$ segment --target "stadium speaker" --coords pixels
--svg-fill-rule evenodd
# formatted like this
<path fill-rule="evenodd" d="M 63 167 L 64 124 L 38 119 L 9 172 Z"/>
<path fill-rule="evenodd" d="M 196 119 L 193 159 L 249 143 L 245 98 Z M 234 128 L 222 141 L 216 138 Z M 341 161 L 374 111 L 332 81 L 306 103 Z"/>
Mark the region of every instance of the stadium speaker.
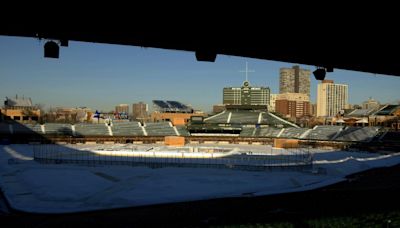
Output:
<path fill-rule="evenodd" d="M 59 47 L 57 43 L 53 41 L 49 41 L 45 43 L 44 48 L 44 57 L 47 58 L 59 58 Z"/>
<path fill-rule="evenodd" d="M 326 70 L 323 68 L 317 68 L 313 73 L 314 77 L 315 75 L 316 80 L 324 80 L 326 75 Z"/>
<path fill-rule="evenodd" d="M 217 54 L 215 52 L 209 51 L 196 51 L 196 53 L 195 53 L 197 61 L 198 61 L 215 62 Z"/>

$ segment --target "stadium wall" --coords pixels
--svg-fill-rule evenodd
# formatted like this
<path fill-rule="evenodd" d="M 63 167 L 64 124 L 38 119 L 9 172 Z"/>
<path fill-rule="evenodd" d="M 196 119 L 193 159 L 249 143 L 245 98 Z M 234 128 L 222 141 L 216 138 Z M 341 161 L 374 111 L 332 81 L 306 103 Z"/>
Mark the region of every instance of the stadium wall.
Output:
<path fill-rule="evenodd" d="M 191 116 L 206 116 L 206 114 L 196 113 L 163 113 L 153 112 L 151 115 L 151 121 L 155 122 L 166 121 L 171 121 L 174 126 L 185 125 L 190 120 Z"/>

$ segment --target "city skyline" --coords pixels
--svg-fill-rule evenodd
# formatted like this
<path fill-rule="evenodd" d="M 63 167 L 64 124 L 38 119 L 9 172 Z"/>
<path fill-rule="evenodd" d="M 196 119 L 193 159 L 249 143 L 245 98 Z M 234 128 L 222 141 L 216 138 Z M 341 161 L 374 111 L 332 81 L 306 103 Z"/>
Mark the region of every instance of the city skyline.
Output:
<path fill-rule="evenodd" d="M 167 100 L 177 100 L 190 105 L 194 108 L 209 112 L 214 104 L 222 104 L 222 89 L 229 86 L 236 87 L 242 85 L 246 75 L 242 73 L 247 61 L 250 69 L 256 71 L 249 74 L 250 85 L 269 87 L 274 95 L 279 92 L 279 68 L 290 68 L 294 65 L 313 71 L 316 67 L 306 65 L 228 56 L 218 55 L 215 63 L 197 62 L 193 52 L 176 51 L 150 48 L 77 42 L 70 42 L 69 47 L 60 48 L 60 59 L 43 59 L 43 49 L 44 41 L 40 41 L 30 38 L 21 38 L 0 36 L 0 77 L 2 81 L 0 88 L 0 96 L 4 102 L 5 96 L 12 97 L 18 95 L 32 98 L 33 104 L 44 104 L 46 109 L 50 107 L 79 107 L 83 106 L 100 110 L 113 110 L 116 105 L 125 103 L 130 105 L 142 101 L 150 105 L 152 100 L 158 99 Z M 392 76 L 386 76 L 335 69 L 334 73 L 328 73 L 326 79 L 331 79 L 338 83 L 349 85 L 349 104 L 359 104 L 371 97 L 382 103 L 394 103 L 400 99 L 400 94 L 397 89 L 400 85 L 400 78 Z M 311 102 L 315 104 L 318 82 L 311 74 Z"/>

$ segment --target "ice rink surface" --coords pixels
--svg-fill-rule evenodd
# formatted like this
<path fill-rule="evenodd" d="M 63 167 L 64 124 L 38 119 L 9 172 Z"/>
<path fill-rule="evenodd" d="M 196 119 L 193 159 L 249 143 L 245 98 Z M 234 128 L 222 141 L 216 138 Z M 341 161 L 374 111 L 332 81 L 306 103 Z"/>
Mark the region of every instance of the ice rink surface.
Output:
<path fill-rule="evenodd" d="M 228 169 L 200 168 L 184 168 L 166 167 L 162 168 L 136 167 L 117 165 L 101 165 L 91 166 L 68 164 L 44 164 L 36 162 L 33 158 L 33 145 L 14 145 L 0 145 L 0 186 L 11 207 L 21 211 L 41 213 L 60 213 L 86 211 L 165 203 L 229 197 L 244 197 L 310 190 L 342 181 L 347 175 L 378 167 L 392 166 L 400 163 L 400 154 L 383 155 L 374 153 L 311 149 L 314 160 L 312 169 L 305 171 L 286 170 L 260 171 L 248 171 Z M 224 148 L 233 149 L 239 152 L 263 153 L 267 152 L 276 155 L 288 153 L 282 149 L 274 149 L 269 146 L 255 145 L 217 145 Z M 73 148 L 88 150 L 105 150 L 124 151 L 137 145 L 80 145 Z M 152 145 L 142 145 L 147 148 Z"/>

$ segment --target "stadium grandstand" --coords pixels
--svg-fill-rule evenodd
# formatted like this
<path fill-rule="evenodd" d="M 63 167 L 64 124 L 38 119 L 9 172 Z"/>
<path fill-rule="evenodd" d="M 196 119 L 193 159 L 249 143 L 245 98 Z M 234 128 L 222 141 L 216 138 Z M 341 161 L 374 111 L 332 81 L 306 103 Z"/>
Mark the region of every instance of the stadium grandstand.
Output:
<path fill-rule="evenodd" d="M 145 125 L 145 129 L 148 136 L 173 136 L 178 135 L 176 131 L 170 122 L 160 122 L 158 123 L 146 123 Z"/>
<path fill-rule="evenodd" d="M 306 139 L 313 140 L 318 140 L 325 141 L 332 140 L 343 130 L 343 126 L 339 126 L 321 125 L 317 125 L 312 129 L 306 137 Z"/>
<path fill-rule="evenodd" d="M 146 137 L 182 136 L 186 137 L 199 136 L 199 133 L 210 134 L 222 134 L 225 136 L 260 139 L 261 138 L 272 138 L 295 139 L 318 142 L 316 141 L 349 142 L 361 142 L 366 143 L 373 142 L 387 142 L 399 144 L 400 140 L 400 134 L 379 126 L 369 127 L 338 126 L 330 125 L 318 125 L 311 129 L 295 127 L 289 125 L 284 127 L 279 127 L 255 124 L 226 123 L 211 123 L 197 119 L 197 123 L 193 124 L 191 122 L 186 126 L 173 126 L 171 122 L 140 123 L 135 121 L 114 123 L 110 126 L 106 124 L 75 124 L 75 125 L 55 123 L 37 124 L 26 124 L 15 122 L 10 122 L 0 123 L 0 135 L 4 138 L 22 137 L 27 140 L 39 138 L 34 136 L 42 136 L 47 139 L 52 139 L 56 138 L 62 141 L 67 141 L 71 139 L 92 139 L 96 141 L 101 140 L 118 140 L 120 138 L 139 138 L 146 141 Z M 213 137 L 213 140 L 219 141 L 218 137 Z"/>
<path fill-rule="evenodd" d="M 298 126 L 273 114 L 265 111 L 257 110 L 240 109 L 234 108 L 236 109 L 228 109 L 222 112 L 204 119 L 201 121 L 192 121 L 189 123 L 187 128 L 190 133 L 214 133 L 221 134 L 225 133 L 230 134 L 234 134 L 238 136 L 255 137 L 277 137 L 281 129 L 285 127 L 298 128 Z"/>
<path fill-rule="evenodd" d="M 16 143 L 31 142 L 55 142 L 78 143 L 92 142 L 99 143 L 111 142 L 120 143 L 158 143 L 168 136 L 183 136 L 187 142 L 219 141 L 233 143 L 244 142 L 253 143 L 272 143 L 271 139 L 291 139 L 300 140 L 307 144 L 314 145 L 343 145 L 345 149 L 349 144 L 354 145 L 369 145 L 373 147 L 382 146 L 398 151 L 400 139 L 400 131 L 395 131 L 386 127 L 378 126 L 365 127 L 359 126 L 318 125 L 313 128 L 301 128 L 271 113 L 258 110 L 226 110 L 221 113 L 207 118 L 203 116 L 192 116 L 189 124 L 176 126 L 171 121 L 149 122 L 143 123 L 136 121 L 114 122 L 110 124 L 84 124 L 46 123 L 42 124 L 34 123 L 23 123 L 12 120 L 6 120 L 0 121 L 0 128 L 1 142 L 12 142 Z M 394 106 L 386 113 L 393 113 L 398 107 Z M 209 134 L 213 135 L 211 139 Z"/>
<path fill-rule="evenodd" d="M 104 124 L 76 124 L 74 133 L 77 136 L 104 136 L 109 135 L 109 131 L 106 125 Z"/>
<path fill-rule="evenodd" d="M 141 122 L 132 121 L 130 122 L 113 122 L 111 129 L 111 131 L 113 136 L 145 136 L 145 131 L 140 123 Z"/>
<path fill-rule="evenodd" d="M 43 124 L 44 133 L 47 135 L 53 135 L 68 136 L 72 136 L 73 134 L 72 126 L 69 124 L 52 123 L 48 123 L 44 125 Z"/>
<path fill-rule="evenodd" d="M 371 121 L 373 126 L 379 126 L 388 127 L 392 129 L 393 130 L 400 130 L 400 105 L 385 105 L 384 107 L 380 109 L 372 115 L 369 117 L 370 123 L 371 125 Z"/>
<path fill-rule="evenodd" d="M 374 114 L 377 115 L 393 115 L 396 111 L 400 111 L 400 105 L 386 105 L 385 107 L 381 109 L 376 113 Z"/>
<path fill-rule="evenodd" d="M 376 110 L 375 108 L 372 108 L 368 109 L 354 109 L 350 111 L 351 112 L 345 114 L 345 116 L 352 117 L 363 117 L 368 116 L 375 112 Z"/>
<path fill-rule="evenodd" d="M 17 94 L 16 96 L 17 97 L 13 98 L 6 97 L 6 100 L 4 102 L 4 106 L 0 108 L 0 121 L 5 120 L 13 120 L 26 123 L 36 122 L 40 119 L 41 113 L 40 109 L 36 106 L 32 104 L 32 102 L 31 98 L 20 97 L 19 98 Z"/>
<path fill-rule="evenodd" d="M 203 121 L 206 123 L 217 123 L 215 124 L 226 123 L 248 125 L 264 125 L 276 127 L 292 127 L 297 128 L 299 127 L 295 124 L 281 118 L 273 114 L 268 112 L 256 111 L 234 110 L 226 110 L 222 112 L 207 118 Z"/>
<path fill-rule="evenodd" d="M 362 142 L 360 141 L 370 142 L 378 133 L 380 129 L 380 127 L 347 127 L 339 133 L 337 137 L 334 138 L 335 141 L 345 141 Z"/>
<path fill-rule="evenodd" d="M 337 124 L 349 126 L 374 126 L 389 127 L 396 130 L 400 129 L 400 105 L 395 105 L 388 104 L 366 109 L 346 109 L 341 111 L 338 116 L 334 118 L 333 124 Z"/>

